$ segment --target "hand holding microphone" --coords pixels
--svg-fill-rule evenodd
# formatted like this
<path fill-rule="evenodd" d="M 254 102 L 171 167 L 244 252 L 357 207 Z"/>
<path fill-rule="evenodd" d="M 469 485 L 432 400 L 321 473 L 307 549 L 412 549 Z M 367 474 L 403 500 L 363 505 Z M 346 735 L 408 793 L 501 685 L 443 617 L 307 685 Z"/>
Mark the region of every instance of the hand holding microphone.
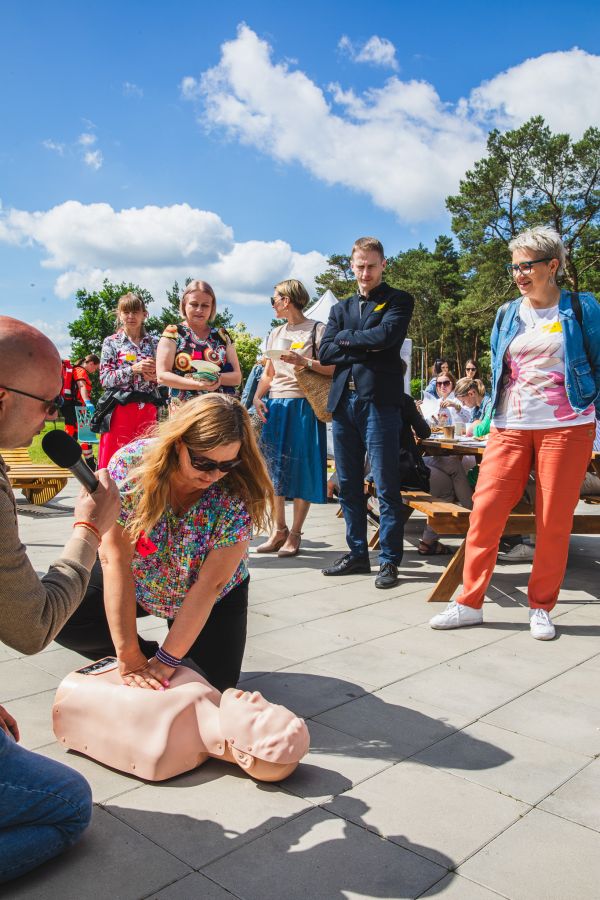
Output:
<path fill-rule="evenodd" d="M 46 433 L 42 441 L 43 450 L 55 464 L 63 468 L 68 468 L 84 488 L 75 502 L 75 521 L 84 521 L 94 526 L 101 535 L 110 529 L 115 523 L 120 511 L 120 499 L 118 490 L 105 468 L 94 474 L 83 460 L 79 444 L 62 430 L 55 430 Z"/>

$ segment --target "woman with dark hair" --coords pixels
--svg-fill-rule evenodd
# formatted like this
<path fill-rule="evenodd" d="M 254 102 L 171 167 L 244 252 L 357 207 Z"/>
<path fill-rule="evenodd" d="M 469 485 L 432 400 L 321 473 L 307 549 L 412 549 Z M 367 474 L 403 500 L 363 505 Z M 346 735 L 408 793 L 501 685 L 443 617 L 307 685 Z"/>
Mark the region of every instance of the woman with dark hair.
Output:
<path fill-rule="evenodd" d="M 437 377 L 441 374 L 447 374 L 450 370 L 449 362 L 447 358 L 442 357 L 435 360 L 431 370 L 432 374 L 432 377 L 424 392 L 434 397 L 437 396 L 436 391 L 436 385 Z"/>
<path fill-rule="evenodd" d="M 305 316 L 303 311 L 309 301 L 309 295 L 300 281 L 289 279 L 276 285 L 271 302 L 277 318 L 285 320 L 283 325 L 276 327 L 267 337 L 267 364 L 256 390 L 253 403 L 258 417 L 264 424 L 261 436 L 261 445 L 268 463 L 275 490 L 274 528 L 268 540 L 255 549 L 259 553 L 277 552 L 280 557 L 296 556 L 299 551 L 303 526 L 311 503 L 327 503 L 326 476 L 326 461 L 327 445 L 325 424 L 317 419 L 296 378 L 295 367 L 307 368 L 315 372 L 328 375 L 333 373 L 334 367 L 321 365 L 318 360 L 318 348 L 326 326 Z M 293 498 L 293 520 L 290 530 L 285 523 L 285 498 Z M 264 397 L 268 391 L 269 399 L 265 402 Z"/>
<path fill-rule="evenodd" d="M 473 358 L 468 358 L 465 364 L 465 378 L 475 379 L 479 377 L 478 370 L 476 362 Z"/>
<path fill-rule="evenodd" d="M 100 364 L 100 381 L 105 391 L 118 391 L 120 398 L 107 418 L 109 427 L 101 433 L 98 457 L 98 468 L 105 468 L 116 451 L 148 430 L 156 422 L 158 401 L 155 360 L 157 339 L 146 332 L 144 324 L 148 314 L 143 298 L 133 293 L 127 293 L 119 298 L 116 312 L 118 331 L 104 340 Z"/>

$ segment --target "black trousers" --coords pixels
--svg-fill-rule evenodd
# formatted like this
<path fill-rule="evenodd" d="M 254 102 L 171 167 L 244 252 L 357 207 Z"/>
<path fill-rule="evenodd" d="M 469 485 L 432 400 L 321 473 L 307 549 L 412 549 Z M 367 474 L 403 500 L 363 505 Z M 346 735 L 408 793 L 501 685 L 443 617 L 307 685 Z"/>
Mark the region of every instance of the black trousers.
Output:
<path fill-rule="evenodd" d="M 249 576 L 214 605 L 206 624 L 186 655 L 201 669 L 208 681 L 220 691 L 236 686 L 239 679 L 246 640 Z M 107 655 L 116 655 L 105 612 L 103 592 L 103 573 L 98 559 L 93 568 L 87 591 L 80 606 L 55 638 L 59 644 L 94 660 Z M 138 636 L 139 647 L 148 659 L 154 655 L 159 643 Z M 147 612 L 137 605 L 137 617 L 147 616 Z M 173 623 L 171 618 L 168 622 L 169 629 Z"/>

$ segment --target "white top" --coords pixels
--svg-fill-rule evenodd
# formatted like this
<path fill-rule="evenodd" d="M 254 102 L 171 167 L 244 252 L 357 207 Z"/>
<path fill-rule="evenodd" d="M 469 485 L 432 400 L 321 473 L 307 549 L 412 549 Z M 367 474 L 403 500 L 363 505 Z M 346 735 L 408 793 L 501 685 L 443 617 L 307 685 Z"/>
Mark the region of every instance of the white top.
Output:
<path fill-rule="evenodd" d="M 536 430 L 594 424 L 595 412 L 593 404 L 582 414 L 575 412 L 568 401 L 565 385 L 564 339 L 557 305 L 544 309 L 536 309 L 523 300 L 519 309 L 520 326 L 518 332 L 506 352 L 504 361 L 507 371 L 503 378 L 500 402 L 493 420 L 494 427 L 518 430 Z"/>
<path fill-rule="evenodd" d="M 313 358 L 312 347 L 312 334 L 313 328 L 316 324 L 315 340 L 317 352 L 325 329 L 325 324 L 308 319 L 296 325 L 292 325 L 287 322 L 273 329 L 267 338 L 267 350 L 274 348 L 279 340 L 283 339 L 291 341 L 291 350 L 305 357 Z M 305 397 L 299 386 L 295 375 L 294 366 L 281 360 L 271 360 L 271 364 L 274 366 L 275 374 L 271 383 L 269 396 L 273 399 L 301 399 Z"/>

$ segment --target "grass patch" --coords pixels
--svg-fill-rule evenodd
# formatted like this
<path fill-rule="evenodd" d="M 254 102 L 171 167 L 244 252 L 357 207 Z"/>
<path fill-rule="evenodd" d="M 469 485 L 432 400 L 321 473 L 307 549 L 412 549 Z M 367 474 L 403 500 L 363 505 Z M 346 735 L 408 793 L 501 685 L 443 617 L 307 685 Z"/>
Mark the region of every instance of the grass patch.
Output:
<path fill-rule="evenodd" d="M 31 445 L 28 449 L 29 455 L 33 463 L 51 463 L 50 459 L 44 452 L 41 445 L 42 440 L 45 434 L 49 431 L 56 429 L 64 430 L 64 423 L 61 419 L 56 422 L 47 422 L 43 430 L 40 434 L 35 436 Z M 97 445 L 93 445 L 94 450 L 94 454 L 97 458 Z"/>

